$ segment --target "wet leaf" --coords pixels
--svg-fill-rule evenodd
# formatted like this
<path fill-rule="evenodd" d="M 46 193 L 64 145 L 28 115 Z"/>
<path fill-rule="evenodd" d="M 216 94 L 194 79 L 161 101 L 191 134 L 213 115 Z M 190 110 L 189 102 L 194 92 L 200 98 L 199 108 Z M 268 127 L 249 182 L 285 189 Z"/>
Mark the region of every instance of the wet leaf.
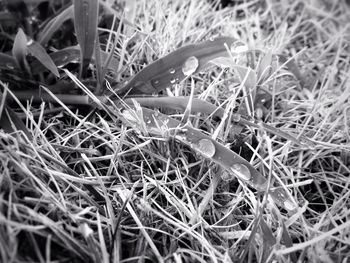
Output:
<path fill-rule="evenodd" d="M 74 12 L 74 24 L 78 42 L 80 46 L 81 57 L 80 76 L 85 78 L 87 68 L 91 60 L 94 50 L 97 32 L 98 18 L 98 12 L 99 4 L 97 0 L 93 1 L 89 0 L 73 0 Z"/>
<path fill-rule="evenodd" d="M 73 14 L 73 6 L 71 5 L 64 10 L 59 14 L 47 23 L 46 25 L 38 35 L 38 41 L 41 45 L 45 45 L 50 39 L 55 32 L 61 27 L 64 22 L 70 19 L 73 19 L 74 15 Z"/>
<path fill-rule="evenodd" d="M 80 57 L 80 51 L 78 47 L 71 47 L 67 48 L 50 53 L 49 55 L 51 59 L 56 66 L 57 67 L 61 67 L 65 65 L 74 61 L 78 61 Z M 33 61 L 30 66 L 33 74 L 37 74 L 45 70 L 45 67 L 38 61 Z"/>
<path fill-rule="evenodd" d="M 126 93 L 133 94 L 151 94 L 162 90 L 171 85 L 183 80 L 186 76 L 182 69 L 187 60 L 192 58 L 192 62 L 196 64 L 195 58 L 197 59 L 198 65 L 195 69 L 191 69 L 191 74 L 198 72 L 207 66 L 208 62 L 216 58 L 229 56 L 225 44 L 229 46 L 236 41 L 234 38 L 226 37 L 221 37 L 216 39 L 203 42 L 196 44 L 191 44 L 180 48 L 147 66 L 139 72 L 123 87 L 117 92 L 120 94 Z"/>
<path fill-rule="evenodd" d="M 155 107 L 166 108 L 185 111 L 189 101 L 190 97 L 134 97 L 133 99 L 140 103 L 141 106 L 148 107 Z M 241 125 L 245 125 L 251 127 L 257 128 L 258 129 L 262 128 L 271 133 L 291 141 L 297 145 L 305 147 L 305 145 L 301 142 L 301 138 L 298 139 L 291 135 L 274 127 L 263 122 L 257 123 L 253 121 L 250 121 L 239 114 L 234 114 L 231 120 Z M 191 104 L 191 112 L 198 112 L 217 117 L 222 118 L 224 114 L 224 109 L 216 106 L 208 102 L 195 98 L 193 98 Z M 131 100 L 129 99 L 125 99 L 126 103 L 130 104 Z M 308 139 L 304 138 L 306 141 Z"/>
<path fill-rule="evenodd" d="M 140 129 L 146 129 L 149 134 L 158 135 L 164 135 L 165 129 L 167 135 L 190 147 L 212 161 L 219 165 L 227 171 L 237 176 L 237 178 L 241 180 L 259 191 L 267 191 L 267 179 L 260 174 L 249 162 L 228 148 L 217 142 L 207 135 L 203 134 L 200 130 L 194 128 L 188 125 L 184 126 L 181 126 L 181 122 L 166 115 L 147 108 L 142 108 L 142 114 L 138 114 L 136 119 L 134 112 L 135 107 L 129 104 L 130 108 L 122 110 L 121 119 L 129 126 L 134 128 L 138 125 L 142 125 Z M 275 191 L 271 196 L 273 200 L 283 207 L 285 207 L 285 202 L 288 198 L 288 194 L 284 193 L 282 188 L 278 188 L 278 195 Z M 138 120 L 141 116 L 142 120 Z M 240 176 L 236 175 L 240 172 Z"/>
<path fill-rule="evenodd" d="M 49 70 L 57 77 L 60 77 L 57 67 L 51 58 L 46 52 L 46 51 L 39 43 L 32 40 L 31 40 L 29 44 L 27 44 L 27 46 L 29 53 L 37 59 L 43 65 Z"/>

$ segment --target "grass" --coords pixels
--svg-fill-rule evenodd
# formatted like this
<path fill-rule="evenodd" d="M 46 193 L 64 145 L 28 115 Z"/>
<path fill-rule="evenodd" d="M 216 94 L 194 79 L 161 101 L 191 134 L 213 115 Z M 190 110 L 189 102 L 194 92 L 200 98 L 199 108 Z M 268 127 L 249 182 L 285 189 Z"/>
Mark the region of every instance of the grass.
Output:
<path fill-rule="evenodd" d="M 87 12 L 95 12 L 92 20 L 76 19 L 81 10 L 69 7 L 72 1 L 61 1 L 25 1 L 28 11 L 19 1 L 15 4 L 0 3 L 0 84 L 1 88 L 0 123 L 0 262 L 342 262 L 350 261 L 350 176 L 349 89 L 350 6 L 344 1 L 234 1 L 224 9 L 217 2 L 195 1 L 101 1 L 96 35 L 96 9 L 81 7 Z M 188 45 L 196 48 L 197 65 L 186 75 L 178 72 L 187 56 L 192 57 Z M 228 46 L 216 46 L 218 36 L 239 39 L 234 50 Z M 79 22 L 79 39 L 89 39 L 85 51 L 80 50 L 74 30 Z M 168 75 L 169 68 L 177 68 L 175 83 Z M 206 50 L 219 50 L 220 56 L 208 55 Z M 163 63 L 161 67 L 152 65 L 158 58 Z M 160 80 L 161 88 L 154 86 L 156 78 Z M 74 8 L 84 3 L 75 0 Z M 150 96 L 155 89 L 159 97 Z"/>

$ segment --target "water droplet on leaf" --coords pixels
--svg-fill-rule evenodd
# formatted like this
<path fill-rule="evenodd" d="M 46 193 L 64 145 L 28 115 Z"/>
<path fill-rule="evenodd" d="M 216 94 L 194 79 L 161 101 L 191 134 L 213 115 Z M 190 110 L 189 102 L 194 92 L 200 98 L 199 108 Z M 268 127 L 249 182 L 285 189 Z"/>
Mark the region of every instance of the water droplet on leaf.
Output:
<path fill-rule="evenodd" d="M 240 53 L 248 51 L 248 48 L 246 44 L 240 41 L 236 41 L 238 42 L 235 42 L 231 45 L 230 50 L 233 53 Z"/>
<path fill-rule="evenodd" d="M 176 80 L 175 78 L 173 79 L 171 79 L 170 82 L 171 84 L 175 84 Z"/>
<path fill-rule="evenodd" d="M 232 172 L 238 177 L 243 180 L 246 181 L 250 180 L 251 176 L 250 170 L 249 169 L 246 165 L 242 164 L 233 164 L 231 167 Z"/>
<path fill-rule="evenodd" d="M 194 56 L 190 56 L 184 63 L 182 67 L 182 71 L 185 76 L 188 76 L 194 73 L 197 69 L 199 65 L 199 63 L 198 59 Z"/>
<path fill-rule="evenodd" d="M 6 67 L 12 70 L 14 69 L 14 65 L 12 63 L 8 63 L 7 62 Z"/>
<path fill-rule="evenodd" d="M 233 178 L 232 174 L 224 170 L 220 175 L 221 179 L 226 182 L 228 182 L 232 181 L 234 177 Z"/>
<path fill-rule="evenodd" d="M 133 111 L 126 109 L 122 111 L 122 114 L 125 119 L 133 123 L 137 123 L 139 122 L 138 119 L 133 112 Z"/>
<path fill-rule="evenodd" d="M 236 113 L 232 115 L 232 120 L 235 122 L 239 122 L 241 119 L 241 115 L 237 113 Z"/>
<path fill-rule="evenodd" d="M 159 83 L 159 80 L 153 80 L 153 84 L 156 85 L 160 84 Z"/>
<path fill-rule="evenodd" d="M 291 211 L 297 209 L 298 207 L 294 204 L 295 203 L 291 201 L 293 200 L 288 199 L 284 201 L 284 206 L 287 210 Z"/>
<path fill-rule="evenodd" d="M 33 39 L 30 39 L 27 43 L 26 45 L 29 46 L 33 44 L 34 43 Z"/>
<path fill-rule="evenodd" d="M 173 74 L 177 71 L 173 68 L 171 68 L 170 70 L 169 68 L 169 73 L 172 74 Z"/>
<path fill-rule="evenodd" d="M 193 145 L 193 148 L 199 152 L 204 156 L 208 158 L 210 158 L 214 156 L 216 151 L 214 143 L 209 139 L 202 139 L 198 141 L 198 143 Z"/>

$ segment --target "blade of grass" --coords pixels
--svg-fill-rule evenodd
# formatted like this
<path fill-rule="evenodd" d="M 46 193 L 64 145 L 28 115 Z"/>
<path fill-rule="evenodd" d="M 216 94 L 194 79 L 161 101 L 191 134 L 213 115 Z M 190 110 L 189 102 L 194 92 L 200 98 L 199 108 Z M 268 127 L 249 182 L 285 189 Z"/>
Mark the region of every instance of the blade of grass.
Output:
<path fill-rule="evenodd" d="M 286 226 L 284 222 L 280 222 L 282 223 L 283 230 L 282 228 L 282 239 L 286 247 L 289 248 L 293 246 L 293 242 L 291 237 Z M 298 261 L 297 256 L 295 252 L 291 252 L 290 254 L 291 260 L 292 262 L 296 262 Z"/>
<path fill-rule="evenodd" d="M 157 259 L 157 262 L 164 262 L 164 261 L 158 249 L 154 243 L 151 237 L 150 237 L 142 223 L 142 222 L 133 208 L 130 204 L 130 202 L 127 202 L 128 198 L 129 198 L 128 195 L 125 194 L 125 191 L 119 190 L 117 190 L 118 193 L 124 204 L 125 203 L 126 203 L 126 207 L 130 214 L 133 219 L 137 225 L 139 227 L 140 231 L 150 247 L 154 254 Z"/>
<path fill-rule="evenodd" d="M 32 40 L 30 40 L 27 45 L 28 50 L 31 55 L 32 55 L 43 65 L 57 77 L 59 78 L 60 76 L 57 67 L 51 58 L 47 53 L 45 49 L 37 42 Z"/>
<path fill-rule="evenodd" d="M 50 53 L 49 55 L 53 62 L 57 67 L 62 67 L 68 64 L 68 63 L 77 62 L 80 58 L 80 50 L 78 46 L 72 46 Z M 109 54 L 105 52 L 101 52 L 101 57 L 105 64 L 108 59 L 109 61 L 105 70 L 105 71 L 109 70 L 114 71 L 118 64 L 118 62 L 114 57 Z M 34 60 L 30 65 L 33 74 L 38 74 L 44 71 L 45 71 L 45 67 L 38 61 Z"/>
<path fill-rule="evenodd" d="M 4 93 L 0 92 L 0 103 L 1 101 L 0 110 L 0 126 L 5 132 L 10 133 L 15 132 L 19 130 L 22 130 L 26 136 L 30 139 L 32 139 L 32 135 L 31 134 L 22 120 L 6 103 L 7 97 L 8 88 L 7 84 L 6 84 L 1 81 L 0 80 L 0 85 L 3 87 Z"/>
<path fill-rule="evenodd" d="M 101 91 L 103 83 L 104 76 L 103 73 L 103 68 L 101 58 L 101 54 L 100 43 L 98 38 L 97 36 L 95 43 L 95 62 L 96 70 L 97 82 L 97 86 L 94 93 L 97 95 L 101 94 Z"/>
<path fill-rule="evenodd" d="M 19 68 L 28 73 L 30 73 L 30 69 L 26 58 L 27 52 L 27 38 L 25 34 L 21 28 L 19 28 L 15 38 L 12 50 L 12 54 Z"/>
<path fill-rule="evenodd" d="M 272 231 L 263 218 L 261 218 L 259 224 L 260 222 L 260 227 L 262 234 L 264 251 L 263 252 L 263 262 L 267 262 L 267 259 L 272 250 L 276 243 L 276 239 Z"/>
<path fill-rule="evenodd" d="M 181 81 L 186 78 L 186 76 L 183 71 L 183 67 L 185 66 L 188 59 L 196 58 L 198 61 L 198 66 L 196 70 L 191 73 L 196 73 L 202 70 L 207 66 L 208 62 L 218 57 L 225 57 L 229 55 L 225 46 L 225 44 L 230 45 L 236 41 L 234 38 L 226 37 L 221 37 L 216 39 L 203 42 L 196 44 L 192 44 L 182 47 L 159 59 L 147 66 L 139 72 L 123 87 L 117 92 L 121 94 L 127 93 L 132 94 L 151 94 L 155 92 L 158 92 L 175 83 Z"/>
<path fill-rule="evenodd" d="M 74 6 L 70 5 L 46 24 L 46 25 L 38 35 L 37 41 L 43 46 L 47 44 L 47 43 L 55 32 L 61 27 L 64 22 L 70 19 L 73 19 L 74 16 L 73 11 L 73 7 Z"/>
<path fill-rule="evenodd" d="M 87 68 L 91 60 L 93 54 L 96 38 L 97 33 L 98 17 L 98 13 L 99 1 L 81 0 L 73 0 L 74 12 L 74 24 L 78 42 L 80 46 L 81 58 L 80 73 L 80 77 L 85 77 Z"/>

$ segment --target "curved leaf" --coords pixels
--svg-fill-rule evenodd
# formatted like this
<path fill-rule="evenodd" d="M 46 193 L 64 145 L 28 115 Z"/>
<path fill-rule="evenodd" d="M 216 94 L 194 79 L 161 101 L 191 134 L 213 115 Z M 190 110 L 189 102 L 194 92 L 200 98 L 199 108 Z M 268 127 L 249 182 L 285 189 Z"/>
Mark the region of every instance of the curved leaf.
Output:
<path fill-rule="evenodd" d="M 43 65 L 48 69 L 57 77 L 59 77 L 60 76 L 57 68 L 55 64 L 52 60 L 50 56 L 46 53 L 46 51 L 39 43 L 32 40 L 27 46 L 29 53 L 37 59 Z"/>
<path fill-rule="evenodd" d="M 183 71 L 183 67 L 186 65 L 186 61 L 194 57 L 198 60 L 198 67 L 192 73 L 196 73 L 204 69 L 208 62 L 219 57 L 225 57 L 229 55 L 226 49 L 225 44 L 229 46 L 236 41 L 234 38 L 226 37 L 221 37 L 216 39 L 203 42 L 196 44 L 191 44 L 180 48 L 147 66 L 139 72 L 123 87 L 117 92 L 120 94 L 126 93 L 133 94 L 151 94 L 162 90 L 171 85 L 184 79 L 186 76 Z"/>
<path fill-rule="evenodd" d="M 68 7 L 58 15 L 48 22 L 41 32 L 38 35 L 38 41 L 41 45 L 45 45 L 56 31 L 61 27 L 64 22 L 70 19 L 73 19 L 73 7 L 72 5 Z"/>

